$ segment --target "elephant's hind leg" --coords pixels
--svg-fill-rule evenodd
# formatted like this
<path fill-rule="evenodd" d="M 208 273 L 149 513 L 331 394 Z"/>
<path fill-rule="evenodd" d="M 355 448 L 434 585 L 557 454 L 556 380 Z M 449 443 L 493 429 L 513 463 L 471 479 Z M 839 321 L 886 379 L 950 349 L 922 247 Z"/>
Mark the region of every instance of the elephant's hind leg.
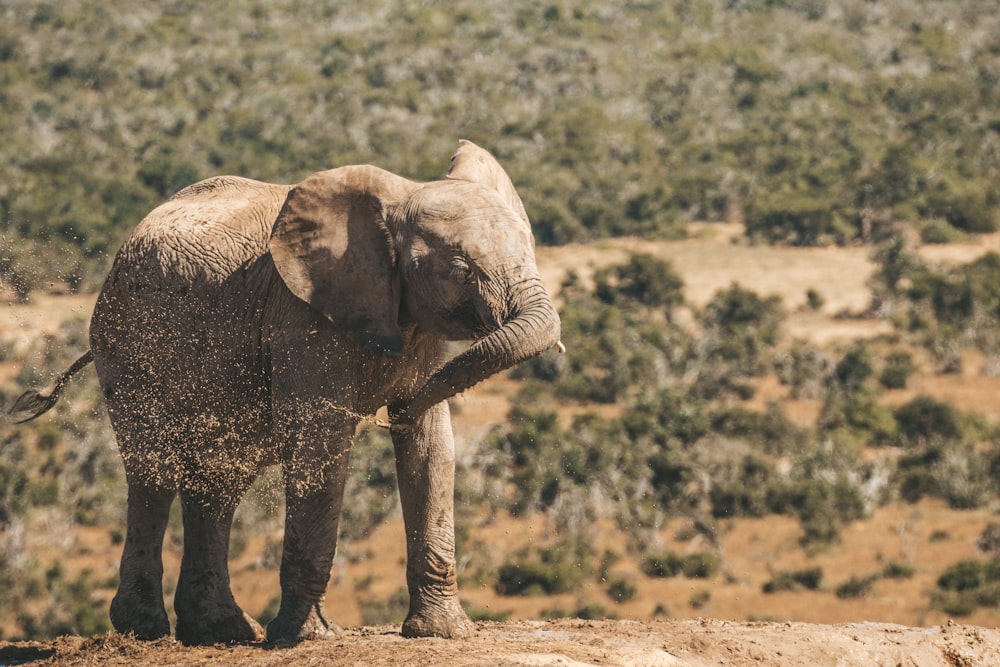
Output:
<path fill-rule="evenodd" d="M 170 635 L 170 626 L 164 604 L 162 586 L 162 543 L 168 520 L 170 506 L 175 495 L 175 491 L 153 488 L 130 480 L 128 495 L 127 529 L 120 569 L 120 586 L 111 604 L 110 617 L 115 629 L 122 634 L 133 633 L 137 638 L 148 640 Z"/>
<path fill-rule="evenodd" d="M 231 480 L 225 483 L 225 489 L 206 489 L 195 492 L 181 490 L 184 531 L 184 547 L 180 573 L 174 603 L 177 619 L 176 638 L 186 645 L 257 641 L 263 639 L 264 633 L 260 625 L 238 607 L 231 590 L 228 566 L 228 552 L 231 524 L 236 507 L 252 480 L 252 475 L 236 484 Z"/>

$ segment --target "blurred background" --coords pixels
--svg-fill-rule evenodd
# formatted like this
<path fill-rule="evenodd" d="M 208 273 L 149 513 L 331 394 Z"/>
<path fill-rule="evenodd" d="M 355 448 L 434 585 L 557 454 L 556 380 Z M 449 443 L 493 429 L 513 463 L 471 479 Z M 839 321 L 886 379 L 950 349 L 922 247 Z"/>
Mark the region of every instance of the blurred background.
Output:
<path fill-rule="evenodd" d="M 457 516 L 462 597 L 473 618 L 713 616 L 732 619 L 938 623 L 951 616 L 994 627 L 1000 619 L 1000 300 L 1000 9 L 978 0 L 799 0 L 475 2 L 163 1 L 115 9 L 94 0 L 7 0 L 0 9 L 0 406 L 8 406 L 25 386 L 43 384 L 86 348 L 89 311 L 118 244 L 147 211 L 189 183 L 221 173 L 292 184 L 323 168 L 368 162 L 417 180 L 440 179 L 461 137 L 493 151 L 510 175 L 533 222 L 543 278 L 560 303 L 567 355 L 550 353 L 475 388 L 452 402 L 459 448 Z M 124 531 L 124 475 L 92 371 L 75 380 L 54 412 L 25 426 L 0 425 L 0 639 L 104 633 Z M 342 626 L 401 621 L 406 610 L 404 547 L 390 442 L 380 429 L 359 435 L 329 599 L 330 613 Z M 276 611 L 283 508 L 280 477 L 268 470 L 241 506 L 231 542 L 235 596 L 248 612 L 264 622 Z M 171 599 L 181 546 L 179 510 L 166 538 L 167 594 Z"/>

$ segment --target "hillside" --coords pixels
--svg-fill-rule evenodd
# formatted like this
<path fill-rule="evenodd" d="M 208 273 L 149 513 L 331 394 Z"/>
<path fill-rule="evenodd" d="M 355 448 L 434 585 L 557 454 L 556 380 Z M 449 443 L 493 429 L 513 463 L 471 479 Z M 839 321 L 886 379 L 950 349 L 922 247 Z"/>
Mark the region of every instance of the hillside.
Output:
<path fill-rule="evenodd" d="M 253 0 L 204 5 L 178 0 L 113 10 L 98 0 L 24 0 L 0 6 L 0 279 L 22 293 L 58 281 L 95 290 L 122 235 L 155 204 L 195 180 L 223 173 L 293 183 L 317 170 L 346 164 L 371 163 L 415 179 L 440 177 L 458 138 L 468 138 L 493 151 L 512 175 L 542 243 L 570 243 L 626 235 L 665 239 L 680 237 L 691 220 L 745 221 L 751 238 L 811 246 L 876 241 L 897 235 L 902 220 L 928 239 L 943 241 L 998 228 L 1000 15 L 980 0 L 733 0 L 606 3 L 588 0 L 537 3 L 472 0 L 442 4 L 371 0 L 330 3 Z"/>

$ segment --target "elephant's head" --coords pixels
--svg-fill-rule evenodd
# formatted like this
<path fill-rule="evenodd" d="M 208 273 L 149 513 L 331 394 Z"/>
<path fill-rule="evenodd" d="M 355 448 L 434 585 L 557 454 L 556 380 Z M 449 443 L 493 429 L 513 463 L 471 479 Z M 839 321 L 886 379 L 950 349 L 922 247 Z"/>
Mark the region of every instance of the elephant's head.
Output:
<path fill-rule="evenodd" d="M 528 216 L 508 176 L 488 151 L 463 140 L 452 160 L 446 180 L 420 184 L 371 166 L 345 167 L 317 173 L 291 190 L 273 229 L 270 247 L 277 270 L 291 291 L 325 315 L 352 341 L 383 356 L 400 356 L 404 345 L 400 322 L 409 319 L 423 329 L 452 340 L 474 339 L 473 346 L 437 371 L 416 394 L 400 419 L 415 418 L 430 406 L 558 343 L 560 331 L 558 315 L 538 276 Z"/>

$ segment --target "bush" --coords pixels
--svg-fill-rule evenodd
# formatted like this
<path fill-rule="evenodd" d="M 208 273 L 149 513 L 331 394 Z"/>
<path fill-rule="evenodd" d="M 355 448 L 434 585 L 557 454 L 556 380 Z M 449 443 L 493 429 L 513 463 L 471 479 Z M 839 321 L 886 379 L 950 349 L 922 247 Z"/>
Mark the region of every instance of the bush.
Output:
<path fill-rule="evenodd" d="M 668 551 L 659 554 L 649 555 L 642 560 L 641 569 L 648 577 L 671 578 L 678 575 L 682 570 L 682 560 L 677 554 Z"/>
<path fill-rule="evenodd" d="M 843 243 L 858 235 L 844 220 L 845 212 L 838 203 L 819 195 L 801 191 L 760 193 L 753 201 L 746 211 L 747 232 L 751 237 L 771 242 L 781 242 L 796 245 L 826 245 L 832 243 Z"/>
<path fill-rule="evenodd" d="M 615 578 L 608 583 L 607 590 L 608 595 L 617 603 L 623 603 L 634 599 L 638 591 L 634 582 L 626 578 Z"/>
<path fill-rule="evenodd" d="M 595 293 L 598 298 L 607 303 L 619 303 L 630 300 L 648 307 L 665 309 L 668 315 L 671 308 L 684 304 L 683 289 L 683 281 L 670 263 L 645 254 L 632 254 L 626 264 L 599 269 L 595 274 Z"/>
<path fill-rule="evenodd" d="M 716 555 L 708 552 L 695 553 L 684 556 L 680 556 L 673 552 L 668 551 L 660 553 L 647 555 L 641 562 L 641 569 L 649 577 L 669 578 L 682 574 L 688 578 L 709 578 L 715 575 L 720 567 L 720 561 Z"/>
<path fill-rule="evenodd" d="M 720 567 L 720 562 L 718 557 L 714 554 L 706 552 L 701 552 L 688 555 L 682 558 L 681 570 L 684 575 L 689 578 L 709 578 L 715 575 L 718 571 Z"/>
<path fill-rule="evenodd" d="M 340 535 L 348 539 L 360 539 L 367 535 L 396 511 L 398 500 L 394 450 L 389 436 L 386 430 L 374 427 L 366 427 L 356 439 L 352 449 L 345 495 L 350 501 L 344 502 L 340 524 Z"/>
<path fill-rule="evenodd" d="M 712 475 L 714 482 L 709 492 L 712 515 L 717 518 L 746 516 L 751 517 L 761 517 L 773 511 L 772 500 L 773 487 L 778 476 L 772 462 L 754 454 L 749 454 L 744 457 L 724 463 L 715 468 Z"/>
<path fill-rule="evenodd" d="M 939 496 L 941 492 L 937 477 L 933 471 L 933 466 L 941 457 L 941 451 L 934 449 L 912 455 L 903 457 L 897 462 L 896 483 L 903 499 L 913 504 L 926 496 Z"/>
<path fill-rule="evenodd" d="M 703 333 L 700 341 L 706 363 L 726 362 L 727 375 L 733 374 L 755 376 L 764 372 L 769 361 L 769 349 L 777 343 L 785 313 L 780 297 L 773 296 L 764 298 L 733 283 L 728 289 L 719 291 L 707 305 L 702 315 Z"/>
<path fill-rule="evenodd" d="M 885 364 L 879 377 L 879 381 L 886 389 L 905 389 L 909 377 L 916 369 L 911 356 L 908 352 L 899 350 L 892 352 L 886 357 Z M 897 413 L 897 421 L 899 421 L 899 417 Z"/>
<path fill-rule="evenodd" d="M 926 217 L 941 217 L 953 226 L 964 231 L 975 233 L 989 233 L 997 230 L 999 220 L 996 208 L 1000 200 L 995 189 L 995 185 L 984 180 L 963 180 L 960 184 L 944 181 L 938 187 L 927 194 L 923 212 Z"/>
<path fill-rule="evenodd" d="M 823 573 L 820 567 L 799 570 L 779 572 L 773 575 L 772 579 L 761 587 L 764 593 L 772 593 L 782 591 L 818 590 L 822 582 Z"/>
<path fill-rule="evenodd" d="M 994 559 L 1000 561 L 1000 522 L 994 522 L 989 523 L 984 529 L 977 543 L 978 548 Z"/>
<path fill-rule="evenodd" d="M 964 560 L 949 566 L 938 579 L 937 584 L 938 589 L 932 597 L 933 604 L 947 613 L 958 616 L 970 615 L 978 606 L 1000 607 L 1000 562 L 993 561 L 987 562 Z"/>
<path fill-rule="evenodd" d="M 582 583 L 590 574 L 589 559 L 590 555 L 584 545 L 564 542 L 553 548 L 534 552 L 524 551 L 499 568 L 494 589 L 499 595 L 550 595 L 572 591 Z"/>
<path fill-rule="evenodd" d="M 847 581 L 837 586 L 835 593 L 838 598 L 843 599 L 855 599 L 867 597 L 870 593 L 875 583 L 879 578 L 877 574 L 867 576 L 853 576 Z"/>
<path fill-rule="evenodd" d="M 560 312 L 564 343 L 573 353 L 560 358 L 560 367 L 553 369 L 539 361 L 528 365 L 524 371 L 517 371 L 520 376 L 530 372 L 535 377 L 554 379 L 557 394 L 566 398 L 604 403 L 612 403 L 624 400 L 635 386 L 663 387 L 670 364 L 667 354 L 672 344 L 679 342 L 683 350 L 685 333 L 673 328 L 665 330 L 661 321 L 652 320 L 646 310 L 625 299 L 618 299 L 613 303 L 608 303 L 572 286 L 564 291 L 565 300 Z"/>
<path fill-rule="evenodd" d="M 890 579 L 908 579 L 913 577 L 915 573 L 915 569 L 912 565 L 895 562 L 890 562 L 885 565 L 882 572 L 882 577 Z"/>
<path fill-rule="evenodd" d="M 796 514 L 800 520 L 803 530 L 800 542 L 805 546 L 819 547 L 829 545 L 839 540 L 842 523 L 862 518 L 865 513 L 865 502 L 856 486 L 843 477 L 835 480 L 809 479 L 793 482 L 782 488 L 778 488 L 773 491 L 770 500 L 775 511 Z"/>
<path fill-rule="evenodd" d="M 918 396 L 895 410 L 894 415 L 897 425 L 900 444 L 911 447 L 931 443 L 952 442 L 962 437 L 962 429 L 958 413 L 954 406 L 926 396 Z"/>
<path fill-rule="evenodd" d="M 1000 566 L 971 560 L 965 560 L 951 565 L 939 577 L 937 581 L 938 588 L 959 592 L 976 589 L 986 584 L 1000 579 Z"/>

